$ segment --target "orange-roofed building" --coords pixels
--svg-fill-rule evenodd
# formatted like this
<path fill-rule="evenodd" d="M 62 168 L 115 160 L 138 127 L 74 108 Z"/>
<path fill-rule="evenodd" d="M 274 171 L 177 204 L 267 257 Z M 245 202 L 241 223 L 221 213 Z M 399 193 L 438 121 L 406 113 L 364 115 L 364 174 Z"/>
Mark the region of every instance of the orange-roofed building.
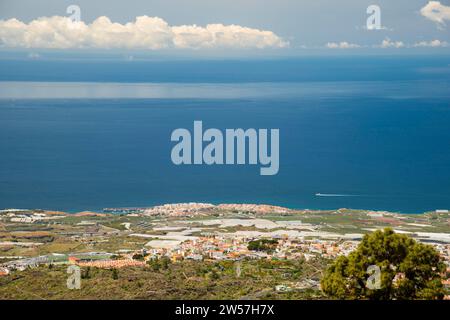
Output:
<path fill-rule="evenodd" d="M 175 262 L 183 260 L 183 256 L 180 254 L 174 254 L 171 256 L 171 260 L 174 262 Z"/>
<path fill-rule="evenodd" d="M 0 268 L 0 276 L 5 276 L 9 274 L 9 270 L 5 268 Z"/>
<path fill-rule="evenodd" d="M 80 259 L 76 258 L 77 257 L 70 256 L 68 259 L 69 264 L 77 264 L 75 263 L 79 262 Z"/>

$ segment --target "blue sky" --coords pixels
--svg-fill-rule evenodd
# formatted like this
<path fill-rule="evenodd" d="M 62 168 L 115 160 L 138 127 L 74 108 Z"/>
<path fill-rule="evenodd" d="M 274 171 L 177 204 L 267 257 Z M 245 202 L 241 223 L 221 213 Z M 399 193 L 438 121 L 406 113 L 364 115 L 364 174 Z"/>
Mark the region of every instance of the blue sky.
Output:
<path fill-rule="evenodd" d="M 443 11 L 443 23 L 436 22 L 420 13 L 421 9 L 428 4 L 428 0 L 308 0 L 129 0 L 125 1 L 89 0 L 68 1 L 64 0 L 0 0 L 0 20 L 15 18 L 26 24 L 39 17 L 68 16 L 65 9 L 73 3 L 81 8 L 81 20 L 88 25 L 101 16 L 107 16 L 111 21 L 123 24 L 134 21 L 137 16 L 145 15 L 159 18 L 170 27 L 183 25 L 204 27 L 209 24 L 237 25 L 255 30 L 273 33 L 261 40 L 262 34 L 250 35 L 256 37 L 254 47 L 258 50 L 276 51 L 288 54 L 293 54 L 307 50 L 318 50 L 345 49 L 346 52 L 379 50 L 383 47 L 388 50 L 419 50 L 448 52 L 450 39 L 450 18 L 448 11 Z M 365 28 L 368 15 L 366 12 L 367 6 L 377 4 L 381 9 L 382 30 L 369 30 Z M 187 46 L 191 47 L 192 38 L 183 38 L 177 48 L 184 48 L 185 42 L 190 41 Z M 450 0 L 441 0 L 440 5 L 445 10 L 450 9 Z M 171 48 L 157 46 L 153 46 L 151 42 L 149 50 L 170 50 Z M 127 43 L 126 49 L 133 50 L 133 44 Z M 219 31 L 234 33 L 234 28 Z M 153 25 L 154 21 L 146 21 L 147 25 Z M 41 44 L 34 44 L 31 49 L 35 49 Z M 208 47 L 200 46 L 197 52 Z M 3 43 L 9 43 L 5 37 Z M 174 41 L 170 38 L 163 41 Z M 203 28 L 198 32 L 206 32 Z"/>

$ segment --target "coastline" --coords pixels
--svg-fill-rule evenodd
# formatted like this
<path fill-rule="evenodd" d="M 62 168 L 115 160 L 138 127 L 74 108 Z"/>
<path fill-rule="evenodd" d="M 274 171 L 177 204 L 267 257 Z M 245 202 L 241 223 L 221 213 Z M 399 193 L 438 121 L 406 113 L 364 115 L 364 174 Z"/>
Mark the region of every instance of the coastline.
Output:
<path fill-rule="evenodd" d="M 40 211 L 52 214 L 53 212 L 57 213 L 73 215 L 82 215 L 86 213 L 101 214 L 134 214 L 147 212 L 147 215 L 157 214 L 159 212 L 176 213 L 177 211 L 191 213 L 195 213 L 207 209 L 214 209 L 246 212 L 250 213 L 269 214 L 293 214 L 316 213 L 328 213 L 355 212 L 387 214 L 388 215 L 423 215 L 431 213 L 448 213 L 449 209 L 439 209 L 420 212 L 403 212 L 384 210 L 375 210 L 362 208 L 339 208 L 331 209 L 309 208 L 298 208 L 275 205 L 263 203 L 229 203 L 181 202 L 179 203 L 167 203 L 151 206 L 119 207 L 110 207 L 81 210 L 64 210 L 44 208 L 0 208 L 0 214 L 3 212 L 15 212 Z"/>

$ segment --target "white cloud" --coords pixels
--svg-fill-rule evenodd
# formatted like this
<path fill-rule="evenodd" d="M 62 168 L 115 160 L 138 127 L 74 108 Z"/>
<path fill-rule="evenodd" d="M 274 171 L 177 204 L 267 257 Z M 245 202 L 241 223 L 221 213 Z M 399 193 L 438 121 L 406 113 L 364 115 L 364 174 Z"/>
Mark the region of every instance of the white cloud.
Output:
<path fill-rule="evenodd" d="M 383 40 L 380 47 L 383 48 L 403 48 L 405 46 L 403 42 L 401 41 L 392 41 L 388 38 L 387 38 Z"/>
<path fill-rule="evenodd" d="M 330 49 L 350 49 L 357 48 L 361 47 L 357 44 L 354 44 L 350 43 L 343 41 L 345 42 L 338 42 L 340 43 L 332 42 L 327 43 L 326 47 Z"/>
<path fill-rule="evenodd" d="M 200 49 L 209 48 L 235 48 L 239 49 L 250 48 L 283 48 L 289 46 L 289 42 L 283 40 L 273 32 L 234 25 L 210 24 L 205 27 L 191 25 L 171 26 L 161 18 L 144 16 L 137 17 L 135 21 L 123 24 L 111 22 L 110 18 L 103 16 L 98 18 L 89 25 L 82 22 L 74 22 L 66 17 L 54 16 L 52 17 L 41 17 L 26 24 L 16 19 L 0 20 L 0 46 L 13 47 L 62 49 L 77 48 L 101 48 L 110 49 L 115 48 L 159 50 L 157 49 L 178 48 Z"/>
<path fill-rule="evenodd" d="M 449 44 L 445 41 L 441 41 L 436 39 L 428 42 L 426 41 L 417 42 L 412 46 L 417 47 L 447 47 Z"/>
<path fill-rule="evenodd" d="M 450 6 L 446 6 L 442 4 L 438 1 L 429 1 L 428 4 L 423 7 L 420 11 L 421 14 L 428 19 L 437 23 L 442 26 L 446 25 L 445 21 L 447 20 L 450 21 Z"/>

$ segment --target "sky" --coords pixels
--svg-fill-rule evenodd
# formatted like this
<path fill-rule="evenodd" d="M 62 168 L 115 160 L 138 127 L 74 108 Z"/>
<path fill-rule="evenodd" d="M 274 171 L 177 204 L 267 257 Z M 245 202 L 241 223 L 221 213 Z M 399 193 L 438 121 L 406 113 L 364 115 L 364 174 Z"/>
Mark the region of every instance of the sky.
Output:
<path fill-rule="evenodd" d="M 0 0 L 0 50 L 18 49 L 23 50 L 47 49 L 52 50 L 96 50 L 187 51 L 201 52 L 214 50 L 224 52 L 247 50 L 294 54 L 310 50 L 353 52 L 370 52 L 384 49 L 388 51 L 424 50 L 428 52 L 450 52 L 450 0 L 433 1 L 423 0 L 223 0 L 129 0 L 125 1 L 91 0 Z M 366 24 L 369 15 L 366 10 L 372 4 L 380 7 L 381 30 L 368 30 Z M 69 30 L 66 21 L 70 15 L 66 11 L 69 5 L 77 5 L 80 9 L 81 26 Z M 53 18 L 40 18 L 57 16 Z"/>

